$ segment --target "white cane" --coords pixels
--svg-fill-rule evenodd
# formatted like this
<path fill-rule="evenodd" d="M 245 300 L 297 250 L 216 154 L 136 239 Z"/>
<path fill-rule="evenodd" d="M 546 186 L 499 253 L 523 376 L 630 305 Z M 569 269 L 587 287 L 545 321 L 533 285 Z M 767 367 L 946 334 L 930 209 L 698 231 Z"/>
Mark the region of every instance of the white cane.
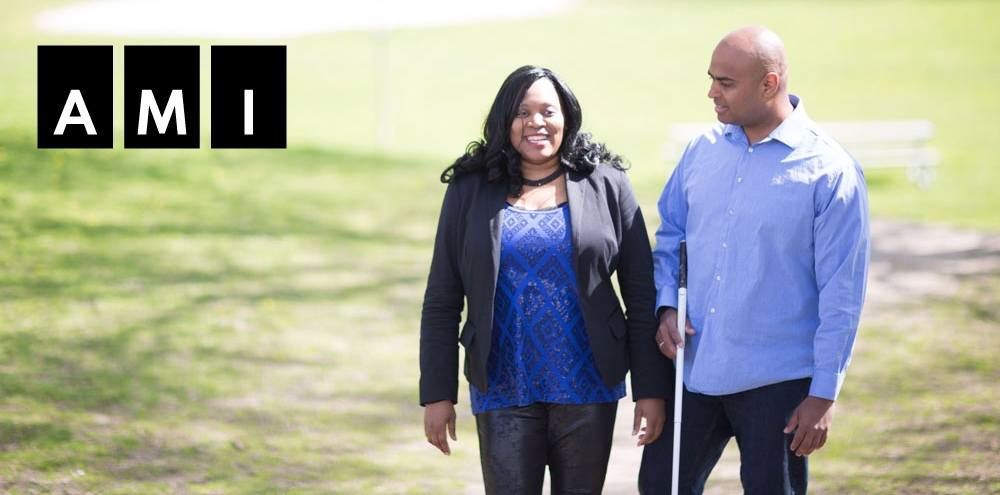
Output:
<path fill-rule="evenodd" d="M 672 495 L 677 495 L 679 487 L 679 473 L 682 415 L 684 363 L 684 348 L 677 345 L 675 365 L 676 371 L 675 390 L 674 425 L 672 467 Z M 677 328 L 681 336 L 682 343 L 686 336 L 687 261 L 686 250 L 686 241 L 682 240 L 679 247 L 679 269 L 677 315 Z"/>

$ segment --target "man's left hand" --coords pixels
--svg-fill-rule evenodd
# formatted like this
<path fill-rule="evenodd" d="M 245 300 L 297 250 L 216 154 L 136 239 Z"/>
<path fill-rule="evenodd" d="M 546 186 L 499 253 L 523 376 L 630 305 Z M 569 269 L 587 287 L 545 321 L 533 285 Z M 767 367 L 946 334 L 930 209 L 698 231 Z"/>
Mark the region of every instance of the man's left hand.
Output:
<path fill-rule="evenodd" d="M 789 421 L 784 430 L 785 435 L 795 432 L 790 448 L 798 456 L 807 456 L 825 445 L 834 415 L 834 401 L 812 396 L 808 396 L 793 412 Z"/>

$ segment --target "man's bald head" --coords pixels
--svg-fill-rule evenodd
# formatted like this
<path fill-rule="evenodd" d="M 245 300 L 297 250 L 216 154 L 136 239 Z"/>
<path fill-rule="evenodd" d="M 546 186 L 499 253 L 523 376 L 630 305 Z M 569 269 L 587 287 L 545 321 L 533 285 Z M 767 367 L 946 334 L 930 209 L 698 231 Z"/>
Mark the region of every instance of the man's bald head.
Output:
<path fill-rule="evenodd" d="M 717 49 L 724 48 L 743 54 L 752 63 L 757 66 L 761 74 L 774 73 L 778 75 L 780 89 L 783 93 L 787 88 L 787 60 L 784 46 L 781 40 L 774 32 L 762 25 L 750 25 L 738 29 L 726 35 L 720 42 Z"/>
<path fill-rule="evenodd" d="M 741 126 L 752 144 L 762 139 L 782 122 L 793 110 L 787 90 L 787 64 L 783 44 L 776 34 L 763 26 L 754 25 L 741 28 L 728 34 L 721 40 L 713 53 L 708 73 L 713 80 L 708 95 L 714 102 L 718 120 L 723 123 Z"/>

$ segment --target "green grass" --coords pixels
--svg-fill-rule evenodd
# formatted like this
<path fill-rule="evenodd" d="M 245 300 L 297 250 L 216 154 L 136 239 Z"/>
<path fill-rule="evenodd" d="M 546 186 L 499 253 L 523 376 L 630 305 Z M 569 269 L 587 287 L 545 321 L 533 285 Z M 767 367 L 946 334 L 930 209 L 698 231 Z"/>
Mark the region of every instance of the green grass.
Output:
<path fill-rule="evenodd" d="M 822 493 L 941 493 L 964 494 L 997 493 L 1000 489 L 1000 407 L 994 386 L 1000 378 L 996 358 L 1000 343 L 1000 294 L 996 292 L 1000 276 L 995 274 L 979 277 L 953 298 L 921 302 L 892 315 L 876 315 L 862 331 L 847 385 L 838 403 L 833 439 L 827 450 L 815 456 L 819 475 L 814 477 Z"/>
<path fill-rule="evenodd" d="M 901 169 L 869 174 L 874 214 L 1000 230 L 1000 197 L 989 190 L 999 177 L 987 133 L 1000 105 L 996 92 L 999 4 L 984 2 L 590 2 L 564 16 L 511 23 L 393 31 L 389 38 L 394 144 L 381 150 L 376 147 L 375 41 L 370 33 L 341 33 L 282 40 L 289 48 L 289 150 L 210 150 L 207 89 L 202 90 L 202 150 L 123 150 L 120 111 L 124 44 L 201 43 L 203 89 L 210 80 L 209 41 L 84 38 L 39 33 L 30 26 L 34 11 L 66 2 L 21 2 L 0 5 L 0 491 L 15 493 L 457 493 L 469 479 L 455 471 L 475 472 L 479 457 L 467 401 L 460 405 L 460 443 L 449 460 L 425 443 L 416 389 L 418 316 L 442 190 L 437 174 L 477 135 L 488 106 L 505 74 L 522 63 L 545 64 L 565 76 L 585 106 L 585 127 L 634 162 L 631 176 L 653 229 L 657 196 L 671 167 L 658 153 L 670 122 L 711 119 L 705 72 L 712 47 L 729 29 L 763 21 L 784 37 L 792 60 L 793 86 L 817 120 L 927 118 L 936 123 L 943 161 L 933 188 L 923 192 L 907 182 Z M 977 493 L 1000 490 L 997 412 L 997 280 L 984 273 L 954 298 L 916 303 L 913 320 L 875 319 L 865 328 L 839 410 L 834 439 L 813 465 L 816 493 Z M 117 130 L 114 150 L 38 150 L 35 139 L 35 46 L 58 43 L 115 45 Z M 942 351 L 941 326 L 953 334 Z"/>
<path fill-rule="evenodd" d="M 434 217 L 433 202 L 407 210 L 394 208 L 396 190 L 418 191 L 419 183 L 406 177 L 415 165 L 376 157 L 306 149 L 262 153 L 203 152 L 196 163 L 183 164 L 174 153 L 148 152 L 124 164 L 113 151 L 36 151 L 31 142 L 8 143 L 9 163 L 32 165 L 2 170 L 20 186 L 4 195 L 0 292 L 0 394 L 0 481 L 0 489 L 98 489 L 104 493 L 292 491 L 360 493 L 445 492 L 455 483 L 446 479 L 399 485 L 424 471 L 420 459 L 397 466 L 392 461 L 401 445 L 421 441 L 413 378 L 416 338 L 414 328 Z M 381 181 L 387 187 L 371 190 L 370 170 L 397 172 Z M 286 163 L 277 173 L 273 164 L 280 159 Z M 85 475 L 66 478 L 80 469 Z"/>

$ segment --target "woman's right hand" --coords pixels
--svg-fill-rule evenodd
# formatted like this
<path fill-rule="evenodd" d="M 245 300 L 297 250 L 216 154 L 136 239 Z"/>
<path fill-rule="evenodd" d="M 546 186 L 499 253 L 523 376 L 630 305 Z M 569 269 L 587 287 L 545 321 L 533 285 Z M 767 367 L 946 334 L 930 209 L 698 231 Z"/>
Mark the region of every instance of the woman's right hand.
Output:
<path fill-rule="evenodd" d="M 448 435 L 453 441 L 457 441 L 455 430 L 456 422 L 456 415 L 454 405 L 449 399 L 431 403 L 425 405 L 424 418 L 425 434 L 429 443 L 433 445 L 446 455 L 450 455 L 450 448 L 448 442 Z"/>

